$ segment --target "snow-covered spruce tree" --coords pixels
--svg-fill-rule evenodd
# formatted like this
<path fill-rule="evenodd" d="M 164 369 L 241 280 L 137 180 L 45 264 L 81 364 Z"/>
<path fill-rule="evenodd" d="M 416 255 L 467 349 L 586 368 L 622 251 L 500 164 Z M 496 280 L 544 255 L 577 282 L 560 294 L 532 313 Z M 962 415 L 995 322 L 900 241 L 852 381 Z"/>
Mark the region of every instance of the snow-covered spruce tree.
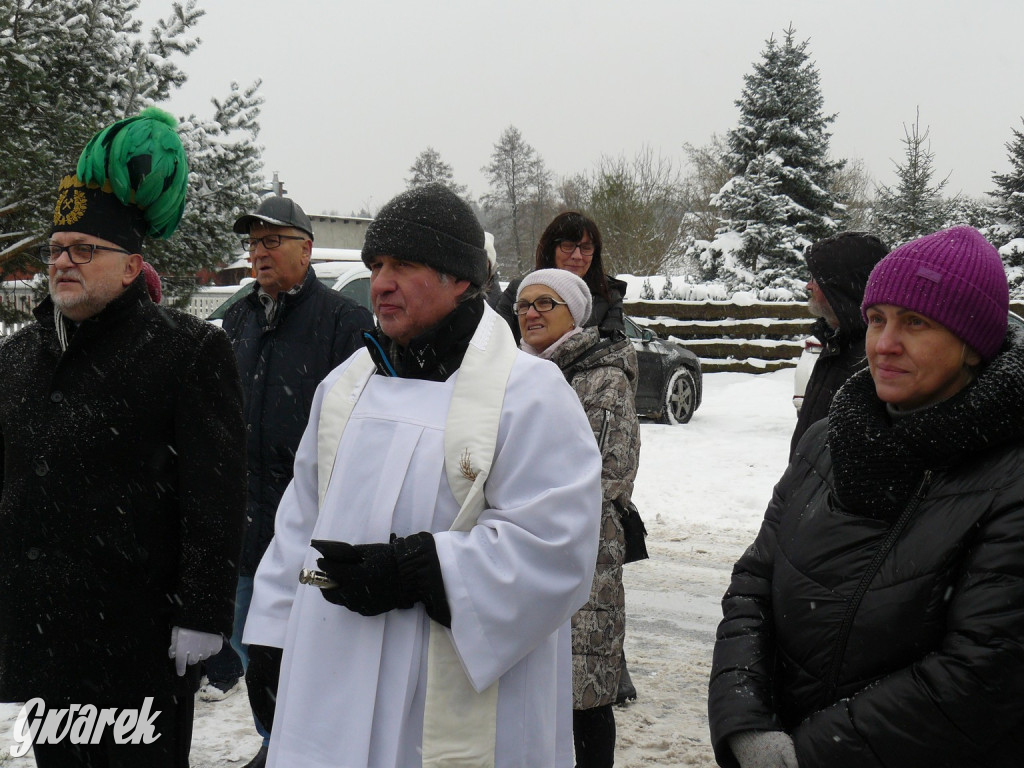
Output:
<path fill-rule="evenodd" d="M 779 276 L 784 280 L 795 268 L 803 243 L 796 231 L 788 222 L 788 215 L 792 202 L 780 189 L 779 169 L 783 161 L 777 154 L 769 153 L 758 157 L 751 161 L 743 175 L 736 176 L 728 182 L 714 199 L 716 204 L 730 211 L 732 218 L 723 226 L 723 230 L 741 233 L 741 248 L 733 254 L 746 274 L 755 276 L 756 284 L 742 287 L 754 288 L 771 286 Z"/>
<path fill-rule="evenodd" d="M 713 199 L 722 221 L 718 235 L 731 231 L 744 237 L 739 262 L 752 273 L 758 287 L 799 284 L 803 267 L 801 253 L 807 244 L 837 231 L 836 219 L 843 210 L 830 191 L 833 174 L 844 165 L 829 158 L 830 126 L 836 116 L 824 114 L 818 71 L 807 51 L 809 41 L 797 42 L 795 29 L 788 27 L 781 42 L 770 38 L 751 74 L 744 76 L 745 85 L 737 105 L 741 111 L 739 125 L 728 134 L 729 160 L 734 176 Z"/>
<path fill-rule="evenodd" d="M 641 291 L 640 298 L 642 300 L 653 300 L 655 296 L 654 292 L 649 276 L 644 278 Z"/>
<path fill-rule="evenodd" d="M 997 188 L 991 194 L 996 201 L 995 213 L 1002 225 L 999 240 L 995 245 L 1000 246 L 1015 238 L 1024 238 L 1024 132 L 1011 128 L 1013 139 L 1006 144 L 1010 166 L 1010 172 L 1003 174 L 994 174 L 992 178 Z"/>
<path fill-rule="evenodd" d="M 956 209 L 956 200 L 948 200 L 942 195 L 949 176 L 935 182 L 934 154 L 931 150 L 928 128 L 921 132 L 918 113 L 913 126 L 904 125 L 905 156 L 902 164 L 894 161 L 898 180 L 894 186 L 883 185 L 878 188 L 872 216 L 872 230 L 891 248 L 921 236 L 943 229 Z"/>
<path fill-rule="evenodd" d="M 677 298 L 672 283 L 671 275 L 666 272 L 665 277 L 665 281 L 662 287 L 662 289 L 658 298 L 662 300 L 672 300 Z"/>
<path fill-rule="evenodd" d="M 455 183 L 452 166 L 441 159 L 440 152 L 429 146 L 417 156 L 409 170 L 410 178 L 405 179 L 407 189 L 411 189 L 435 182 L 440 183 L 447 187 L 460 197 L 468 198 L 468 187 Z"/>
<path fill-rule="evenodd" d="M 0 275 L 24 266 L 35 267 L 30 252 L 47 234 L 47 224 L 60 178 L 74 169 L 79 152 L 98 129 L 151 105 L 159 105 L 187 79 L 175 60 L 190 54 L 199 44 L 192 31 L 203 13 L 194 0 L 174 4 L 170 14 L 144 35 L 141 21 L 134 18 L 138 0 L 0 0 L 0 151 Z M 207 174 L 203 151 L 226 159 L 233 154 L 229 147 L 212 146 L 225 140 L 225 133 L 211 131 L 189 134 L 195 128 L 182 124 L 182 134 L 192 169 L 189 204 L 175 237 L 153 257 L 159 270 L 190 269 L 195 265 L 216 265 L 228 255 L 223 237 L 212 238 L 212 232 L 228 232 L 236 214 L 235 195 L 252 195 L 250 184 L 259 180 L 247 164 L 254 158 L 259 163 L 259 147 L 234 155 L 243 159 L 242 164 L 220 163 Z M 253 90 L 241 93 L 247 121 L 255 128 L 259 102 Z M 195 189 L 210 190 L 231 185 L 231 194 L 211 195 L 202 205 L 193 200 Z M 229 104 L 237 97 L 234 91 L 224 103 Z"/>

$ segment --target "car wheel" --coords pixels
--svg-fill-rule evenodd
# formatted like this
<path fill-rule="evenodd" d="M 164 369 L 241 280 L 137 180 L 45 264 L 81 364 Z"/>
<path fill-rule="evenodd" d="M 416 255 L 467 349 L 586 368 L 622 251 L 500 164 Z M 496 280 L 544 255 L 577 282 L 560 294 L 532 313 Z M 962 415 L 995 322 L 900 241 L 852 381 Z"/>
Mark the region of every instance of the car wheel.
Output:
<path fill-rule="evenodd" d="M 696 387 L 691 373 L 684 367 L 679 367 L 672 373 L 667 382 L 663 396 L 663 407 L 662 422 L 675 425 L 689 422 L 694 412 L 696 399 Z"/>

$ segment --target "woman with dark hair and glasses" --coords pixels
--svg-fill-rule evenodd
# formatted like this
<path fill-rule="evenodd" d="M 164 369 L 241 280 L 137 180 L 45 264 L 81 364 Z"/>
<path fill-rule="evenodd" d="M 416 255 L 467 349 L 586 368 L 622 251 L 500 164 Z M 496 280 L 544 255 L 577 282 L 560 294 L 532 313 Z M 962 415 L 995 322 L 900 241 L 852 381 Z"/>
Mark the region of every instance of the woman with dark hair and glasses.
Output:
<path fill-rule="evenodd" d="M 590 287 L 570 270 L 548 268 L 534 271 L 522 279 L 513 308 L 522 333 L 521 349 L 557 364 L 577 394 L 597 439 L 602 458 L 602 500 L 600 538 L 595 573 L 588 602 L 572 616 L 572 689 L 574 742 L 577 768 L 608 768 L 613 765 L 615 738 L 613 707 L 617 700 L 621 676 L 625 668 L 622 653 L 625 631 L 625 613 L 622 569 L 625 553 L 625 538 L 618 510 L 629 506 L 639 459 L 640 433 L 634 402 L 637 372 L 636 354 L 627 338 L 603 338 L 596 327 L 585 327 L 587 319 L 592 316 Z"/>
<path fill-rule="evenodd" d="M 602 241 L 600 231 L 594 221 L 576 211 L 566 211 L 555 217 L 542 234 L 536 250 L 535 270 L 555 268 L 570 271 L 585 281 L 592 296 L 593 308 L 585 327 L 597 327 L 602 337 L 625 336 L 622 305 L 627 283 L 605 274 L 602 261 Z M 509 323 L 517 342 L 520 338 L 520 330 L 513 308 L 521 278 L 511 282 L 492 307 Z"/>

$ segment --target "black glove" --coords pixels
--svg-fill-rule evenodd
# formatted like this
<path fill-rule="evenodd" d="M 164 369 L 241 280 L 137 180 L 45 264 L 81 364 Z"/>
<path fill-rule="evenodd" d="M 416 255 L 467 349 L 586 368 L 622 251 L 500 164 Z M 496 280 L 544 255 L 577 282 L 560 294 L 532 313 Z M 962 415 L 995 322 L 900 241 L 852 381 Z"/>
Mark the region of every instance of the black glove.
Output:
<path fill-rule="evenodd" d="M 258 645 L 247 645 L 249 658 L 245 676 L 248 696 L 253 714 L 270 734 L 275 712 L 281 661 L 283 652 L 280 648 Z"/>
<path fill-rule="evenodd" d="M 411 608 L 416 600 L 402 588 L 393 544 L 366 544 L 354 545 L 344 542 L 313 540 L 310 544 L 323 555 L 317 562 L 319 568 L 339 585 L 321 590 L 324 597 L 329 601 L 366 616 L 374 616 L 398 608 Z"/>
<path fill-rule="evenodd" d="M 410 608 L 417 602 L 423 602 L 430 617 L 450 628 L 451 619 L 433 537 L 430 533 L 423 532 L 404 538 L 391 537 L 391 543 L 353 545 L 343 542 L 312 540 L 311 545 L 323 555 L 316 563 L 339 586 L 321 589 L 324 599 L 366 616 L 374 616 L 394 609 Z"/>

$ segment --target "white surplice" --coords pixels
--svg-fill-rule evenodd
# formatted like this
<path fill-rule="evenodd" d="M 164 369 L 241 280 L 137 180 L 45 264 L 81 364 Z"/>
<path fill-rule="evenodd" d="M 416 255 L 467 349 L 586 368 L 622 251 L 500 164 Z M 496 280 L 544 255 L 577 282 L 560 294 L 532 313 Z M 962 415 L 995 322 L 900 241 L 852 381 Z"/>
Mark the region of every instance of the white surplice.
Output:
<path fill-rule="evenodd" d="M 601 504 L 599 451 L 576 395 L 553 364 L 518 352 L 504 396 L 494 461 L 486 486 L 487 506 L 470 532 L 448 531 L 459 509 L 445 476 L 443 433 L 457 373 L 444 383 L 372 376 L 363 390 L 342 437 L 322 508 L 317 501 L 317 428 L 324 395 L 352 360 L 333 372 L 320 387 L 295 461 L 295 476 L 279 506 L 274 539 L 259 567 L 244 642 L 285 648 L 269 765 L 317 768 L 404 768 L 420 765 L 429 620 L 422 605 L 366 618 L 326 601 L 315 587 L 298 585 L 298 570 L 317 566 L 310 538 L 373 543 L 426 530 L 434 534 L 452 618 L 451 640 L 473 687 L 480 692 L 498 681 L 495 767 L 572 766 L 570 617 L 588 598 L 596 556 Z"/>

